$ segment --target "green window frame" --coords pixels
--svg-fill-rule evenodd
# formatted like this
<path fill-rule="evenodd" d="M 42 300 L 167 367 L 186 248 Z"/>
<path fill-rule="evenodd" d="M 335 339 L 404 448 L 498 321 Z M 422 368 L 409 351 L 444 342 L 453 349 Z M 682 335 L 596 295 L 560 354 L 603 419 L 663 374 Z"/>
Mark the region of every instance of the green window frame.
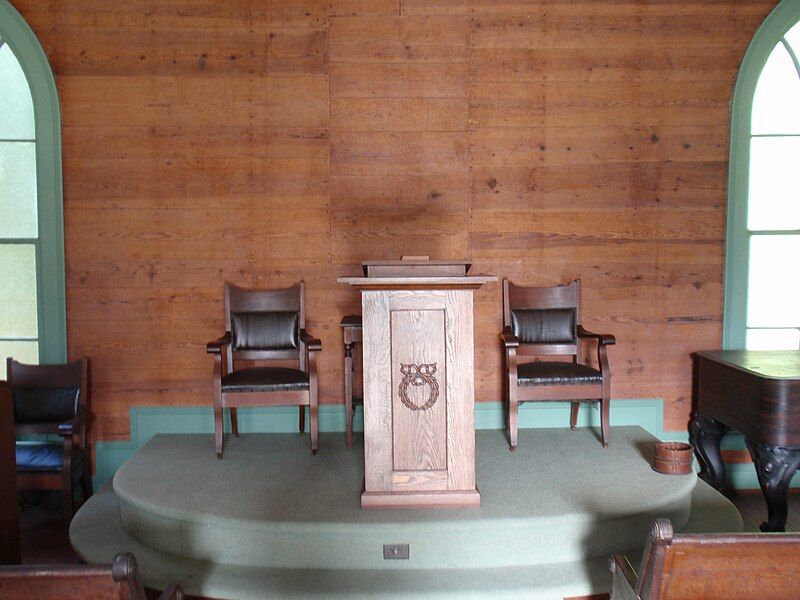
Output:
<path fill-rule="evenodd" d="M 748 227 L 748 208 L 750 177 L 751 145 L 751 119 L 757 83 L 770 55 L 777 44 L 785 44 L 784 36 L 800 19 L 800 0 L 784 0 L 775 7 L 756 32 L 744 56 L 735 85 L 731 109 L 730 159 L 729 163 L 727 230 L 725 254 L 724 308 L 723 317 L 723 349 L 745 349 L 747 341 L 748 298 L 751 232 Z M 757 235 L 775 235 L 795 234 L 792 229 L 770 232 L 757 231 Z M 794 262 L 797 257 L 786 257 Z"/>
<path fill-rule="evenodd" d="M 61 363 L 67 360 L 64 240 L 60 105 L 54 76 L 45 53 L 35 34 L 17 11 L 5 0 L 0 0 L 0 39 L 9 46 L 18 60 L 29 85 L 33 102 L 34 116 L 38 214 L 38 237 L 32 240 L 0 239 L 0 243 L 30 243 L 35 245 L 36 268 L 38 343 L 39 363 Z"/>

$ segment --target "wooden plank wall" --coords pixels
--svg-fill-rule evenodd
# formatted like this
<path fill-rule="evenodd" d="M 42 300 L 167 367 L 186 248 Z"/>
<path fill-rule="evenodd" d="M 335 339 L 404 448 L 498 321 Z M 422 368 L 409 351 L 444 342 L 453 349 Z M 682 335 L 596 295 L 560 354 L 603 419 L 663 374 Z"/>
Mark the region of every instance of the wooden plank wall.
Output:
<path fill-rule="evenodd" d="M 689 408 L 691 351 L 720 345 L 729 104 L 737 69 L 751 36 L 775 0 L 341 0 L 61 0 L 12 0 L 38 35 L 54 67 L 62 103 L 69 353 L 93 358 L 94 439 L 122 439 L 128 436 L 128 409 L 135 405 L 184 405 L 209 403 L 211 363 L 202 346 L 222 332 L 222 280 L 246 286 L 285 286 L 302 277 L 308 284 L 310 329 L 325 341 L 320 363 L 322 402 L 342 402 L 340 316 L 359 310 L 357 294 L 334 282 L 339 274 L 356 274 L 359 260 L 425 253 L 437 258 L 473 258 L 476 271 L 496 273 L 518 282 L 547 285 L 582 276 L 588 328 L 614 332 L 620 341 L 611 354 L 615 398 L 665 397 L 667 428 L 685 429 Z M 501 397 L 500 285 L 490 285 L 476 296 L 477 399 L 494 402 Z"/>

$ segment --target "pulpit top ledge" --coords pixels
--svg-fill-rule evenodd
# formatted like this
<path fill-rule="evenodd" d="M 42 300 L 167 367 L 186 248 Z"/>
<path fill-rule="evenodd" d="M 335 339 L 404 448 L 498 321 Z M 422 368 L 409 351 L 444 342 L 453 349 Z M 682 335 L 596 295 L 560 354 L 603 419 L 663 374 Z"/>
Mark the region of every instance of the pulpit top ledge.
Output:
<path fill-rule="evenodd" d="M 470 260 L 431 260 L 426 257 L 404 257 L 400 260 L 388 261 L 362 261 L 364 276 L 354 277 L 338 277 L 337 282 L 350 285 L 359 290 L 406 289 L 476 289 L 487 283 L 499 281 L 496 276 L 483 274 L 466 275 L 472 265 Z"/>

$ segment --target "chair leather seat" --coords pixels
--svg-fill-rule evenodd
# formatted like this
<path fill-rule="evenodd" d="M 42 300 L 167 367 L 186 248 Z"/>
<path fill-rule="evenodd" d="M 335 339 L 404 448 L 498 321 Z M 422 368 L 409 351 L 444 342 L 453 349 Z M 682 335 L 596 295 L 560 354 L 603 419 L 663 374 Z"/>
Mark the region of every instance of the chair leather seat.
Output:
<path fill-rule="evenodd" d="M 22 441 L 15 444 L 16 465 L 17 471 L 21 473 L 54 472 L 61 472 L 63 467 L 62 459 L 63 455 L 63 444 L 58 443 L 32 442 Z M 71 464 L 73 472 L 80 476 L 83 458 L 83 450 L 78 447 L 73 447 L 73 455 Z"/>
<path fill-rule="evenodd" d="M 518 385 L 522 386 L 545 385 L 589 385 L 602 383 L 602 373 L 598 370 L 585 365 L 567 362 L 533 362 L 518 365 Z"/>
<path fill-rule="evenodd" d="M 309 384 L 308 375 L 302 371 L 295 369 L 279 367 L 258 367 L 246 369 L 236 370 L 222 377 L 221 382 L 222 392 L 247 392 L 270 391 L 286 391 L 309 390 Z"/>

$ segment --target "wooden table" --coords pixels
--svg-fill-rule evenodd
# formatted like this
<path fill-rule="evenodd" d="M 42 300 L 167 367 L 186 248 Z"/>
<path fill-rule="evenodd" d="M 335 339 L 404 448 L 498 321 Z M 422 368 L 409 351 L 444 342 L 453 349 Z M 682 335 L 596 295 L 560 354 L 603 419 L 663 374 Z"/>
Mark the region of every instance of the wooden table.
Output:
<path fill-rule="evenodd" d="M 495 276 L 468 276 L 469 261 L 406 260 L 363 263 L 365 277 L 342 277 L 337 280 L 362 292 L 363 381 L 365 480 L 361 503 L 363 508 L 414 508 L 479 506 L 480 498 L 475 478 L 473 291 L 484 284 L 498 280 Z"/>
<path fill-rule="evenodd" d="M 360 315 L 349 315 L 342 318 L 340 325 L 342 327 L 344 348 L 344 391 L 346 418 L 346 448 L 352 448 L 352 423 L 355 405 L 363 402 L 363 397 L 358 379 L 354 378 L 357 364 L 359 365 L 359 374 L 362 370 L 359 361 L 356 356 L 357 347 L 362 344 L 362 320 Z"/>
<path fill-rule="evenodd" d="M 698 352 L 694 355 L 695 387 L 697 409 L 690 426 L 690 439 L 701 466 L 700 477 L 718 490 L 725 483 L 725 466 L 720 453 L 720 439 L 728 426 L 744 434 L 747 447 L 755 464 L 757 475 L 768 506 L 768 521 L 761 525 L 761 531 L 784 531 L 787 517 L 788 487 L 792 477 L 800 465 L 800 351 L 760 351 L 731 350 Z"/>

